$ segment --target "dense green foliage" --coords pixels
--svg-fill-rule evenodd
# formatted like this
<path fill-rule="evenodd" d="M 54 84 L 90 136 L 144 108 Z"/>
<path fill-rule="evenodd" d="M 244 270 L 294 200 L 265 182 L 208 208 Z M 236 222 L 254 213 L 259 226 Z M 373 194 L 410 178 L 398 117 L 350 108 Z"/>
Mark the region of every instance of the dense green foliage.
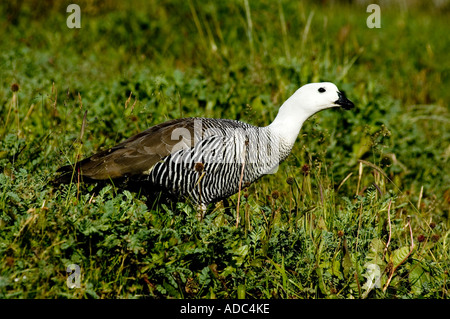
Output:
<path fill-rule="evenodd" d="M 80 0 L 82 29 L 69 29 L 66 25 L 68 3 L 45 4 L 35 1 L 0 3 L 0 68 L 0 298 L 371 298 L 449 298 L 450 121 L 449 116 L 450 76 L 448 7 L 437 9 L 419 1 L 409 7 L 381 6 L 382 28 L 368 29 L 366 7 L 333 1 L 226 1 L 181 1 L 169 0 L 110 2 Z M 266 125 L 273 119 L 280 104 L 302 84 L 317 81 L 334 81 L 357 106 L 353 111 L 328 110 L 314 116 L 304 126 L 290 157 L 274 175 L 267 176 L 241 192 L 240 223 L 236 229 L 237 194 L 215 207 L 211 206 L 204 220 L 197 220 L 195 207 L 186 202 L 170 206 L 154 203 L 154 199 L 108 186 L 100 190 L 75 183 L 56 188 L 50 183 L 57 168 L 110 146 L 150 126 L 172 118 L 198 116 L 237 119 L 256 125 Z M 70 289 L 66 284 L 69 264 L 81 266 L 80 288 Z"/>

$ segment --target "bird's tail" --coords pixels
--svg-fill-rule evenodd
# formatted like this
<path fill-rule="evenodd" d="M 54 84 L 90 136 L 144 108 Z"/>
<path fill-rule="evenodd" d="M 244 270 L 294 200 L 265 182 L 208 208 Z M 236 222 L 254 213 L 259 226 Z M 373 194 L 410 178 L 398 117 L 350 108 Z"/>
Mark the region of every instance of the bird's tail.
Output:
<path fill-rule="evenodd" d="M 53 180 L 52 183 L 55 185 L 63 184 L 67 184 L 81 182 L 87 183 L 92 182 L 96 182 L 96 181 L 83 175 L 82 172 L 82 167 L 89 158 L 88 158 L 74 164 L 70 164 L 59 168 L 56 172 L 56 176 Z"/>
<path fill-rule="evenodd" d="M 78 165 L 67 165 L 62 167 L 61 167 L 56 171 L 57 175 L 52 181 L 52 184 L 56 185 L 63 184 L 69 184 L 73 182 L 77 182 L 80 176 L 79 167 L 76 166 Z"/>

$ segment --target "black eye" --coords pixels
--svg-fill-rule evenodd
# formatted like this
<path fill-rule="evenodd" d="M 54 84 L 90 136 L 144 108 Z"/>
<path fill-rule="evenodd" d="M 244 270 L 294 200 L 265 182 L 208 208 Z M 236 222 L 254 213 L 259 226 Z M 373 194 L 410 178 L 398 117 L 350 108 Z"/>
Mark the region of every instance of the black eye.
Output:
<path fill-rule="evenodd" d="M 319 94 L 320 93 L 324 93 L 326 91 L 325 88 L 322 87 L 318 89 Z"/>

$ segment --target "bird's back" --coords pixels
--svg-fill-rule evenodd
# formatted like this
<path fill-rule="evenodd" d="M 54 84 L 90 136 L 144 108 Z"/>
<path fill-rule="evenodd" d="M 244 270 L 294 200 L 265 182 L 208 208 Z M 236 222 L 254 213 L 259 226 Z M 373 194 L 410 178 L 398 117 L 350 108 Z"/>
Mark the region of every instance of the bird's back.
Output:
<path fill-rule="evenodd" d="M 98 181 L 120 179 L 127 179 L 128 183 L 143 183 L 154 189 L 160 189 L 178 196 L 187 196 L 200 203 L 209 203 L 231 195 L 237 191 L 242 172 L 242 185 L 248 185 L 266 173 L 268 167 L 278 164 L 280 157 L 271 155 L 276 151 L 274 139 L 266 130 L 236 120 L 200 118 L 187 118 L 169 121 L 152 127 L 126 140 L 115 146 L 76 163 L 75 167 L 69 165 L 60 169 L 61 176 L 71 176 L 74 171 L 86 181 Z"/>

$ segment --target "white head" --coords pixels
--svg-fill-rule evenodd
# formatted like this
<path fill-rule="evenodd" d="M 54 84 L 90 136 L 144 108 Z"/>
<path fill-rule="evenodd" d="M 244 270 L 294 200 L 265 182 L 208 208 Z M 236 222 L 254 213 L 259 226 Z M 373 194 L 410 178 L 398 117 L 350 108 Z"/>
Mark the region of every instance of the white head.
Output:
<path fill-rule="evenodd" d="M 280 108 L 277 116 L 270 126 L 273 130 L 284 136 L 290 143 L 294 142 L 303 124 L 309 117 L 322 110 L 334 107 L 341 107 L 345 109 L 350 109 L 354 107 L 354 104 L 346 98 L 345 94 L 338 89 L 335 84 L 328 82 L 322 82 L 320 83 L 313 83 L 307 84 L 299 88 Z"/>
<path fill-rule="evenodd" d="M 328 82 L 322 82 L 320 83 L 313 83 L 307 84 L 299 88 L 291 97 L 288 101 L 292 99 L 299 109 L 303 112 L 311 113 L 310 116 L 321 110 L 333 107 L 342 107 L 345 109 L 350 109 L 354 107 L 353 103 L 346 98 L 345 94 L 338 89 L 335 84 Z"/>

